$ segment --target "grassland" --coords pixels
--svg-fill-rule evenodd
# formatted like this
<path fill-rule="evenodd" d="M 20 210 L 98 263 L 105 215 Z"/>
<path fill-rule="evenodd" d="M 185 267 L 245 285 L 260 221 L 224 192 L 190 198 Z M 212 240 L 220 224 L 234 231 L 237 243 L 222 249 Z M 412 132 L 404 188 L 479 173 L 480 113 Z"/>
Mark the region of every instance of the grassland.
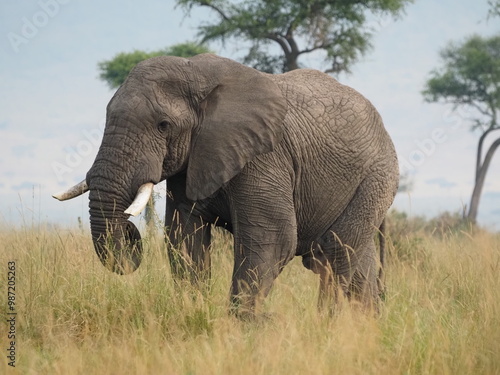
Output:
<path fill-rule="evenodd" d="M 188 284 L 172 280 L 162 238 L 146 239 L 144 261 L 137 272 L 128 276 L 113 275 L 103 268 L 95 255 L 89 235 L 79 230 L 58 230 L 13 228 L 5 227 L 0 229 L 0 316 L 0 374 L 345 374 L 500 374 L 500 236 L 480 230 L 453 230 L 412 228 L 399 217 L 389 249 L 387 271 L 387 294 L 380 318 L 365 316 L 346 306 L 334 317 L 319 315 L 316 308 L 318 279 L 303 267 L 299 259 L 295 259 L 280 276 L 264 307 L 272 318 L 258 322 L 241 322 L 226 314 L 232 264 L 230 236 L 217 232 L 214 245 L 213 278 L 209 287 L 201 291 Z M 9 261 L 16 261 L 16 368 L 8 367 L 7 312 L 7 270 Z"/>

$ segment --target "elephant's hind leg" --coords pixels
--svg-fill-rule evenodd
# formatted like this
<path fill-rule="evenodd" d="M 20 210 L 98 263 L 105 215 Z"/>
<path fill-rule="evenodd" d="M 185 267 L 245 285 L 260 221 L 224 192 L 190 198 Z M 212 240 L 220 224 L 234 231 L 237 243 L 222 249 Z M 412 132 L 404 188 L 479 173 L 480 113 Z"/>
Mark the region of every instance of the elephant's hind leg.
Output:
<path fill-rule="evenodd" d="M 377 280 L 379 265 L 376 255 L 376 248 L 373 240 L 366 245 L 366 249 L 361 253 L 349 287 L 348 295 L 353 299 L 361 302 L 361 306 L 365 309 L 368 309 L 378 311 L 379 297 L 380 293 Z"/>
<path fill-rule="evenodd" d="M 351 201 L 344 211 L 319 241 L 319 252 L 324 259 L 320 288 L 320 298 L 328 298 L 333 305 L 338 301 L 338 290 L 350 299 L 359 302 L 364 310 L 377 310 L 379 295 L 377 280 L 378 265 L 376 248 L 374 241 L 374 233 L 381 223 L 392 200 L 381 195 L 383 184 L 374 179 L 366 179 L 358 188 L 356 193 Z M 327 277 L 330 271 L 331 276 Z"/>

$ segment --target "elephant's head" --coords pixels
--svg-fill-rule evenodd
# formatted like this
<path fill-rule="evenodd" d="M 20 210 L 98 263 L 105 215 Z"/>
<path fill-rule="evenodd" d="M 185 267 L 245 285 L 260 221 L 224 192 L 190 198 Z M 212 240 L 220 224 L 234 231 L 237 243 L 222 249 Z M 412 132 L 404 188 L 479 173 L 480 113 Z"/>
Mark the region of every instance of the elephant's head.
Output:
<path fill-rule="evenodd" d="M 187 59 L 162 56 L 143 61 L 136 66 L 108 104 L 105 132 L 97 157 L 82 184 L 54 197 L 61 199 L 67 199 L 90 189 L 90 219 L 92 236 L 96 251 L 104 265 L 118 273 L 131 272 L 139 266 L 141 259 L 140 231 L 128 220 L 129 215 L 139 213 L 151 193 L 153 184 L 179 173 L 186 173 L 186 196 L 193 201 L 207 198 L 242 170 L 245 164 L 257 155 L 271 151 L 282 139 L 286 102 L 280 90 L 268 76 L 230 60 L 206 54 Z M 145 196 L 134 200 L 139 190 L 146 190 Z"/>

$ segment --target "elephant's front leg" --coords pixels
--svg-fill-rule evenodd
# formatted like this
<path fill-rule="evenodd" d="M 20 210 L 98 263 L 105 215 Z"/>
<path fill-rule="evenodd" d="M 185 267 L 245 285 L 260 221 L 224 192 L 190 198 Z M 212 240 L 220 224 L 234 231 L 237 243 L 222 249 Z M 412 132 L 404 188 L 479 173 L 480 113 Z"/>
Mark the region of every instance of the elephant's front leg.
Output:
<path fill-rule="evenodd" d="M 193 214 L 182 207 L 176 207 L 175 203 L 171 199 L 167 199 L 166 222 L 167 235 L 170 243 L 168 247 L 168 254 L 172 272 L 175 277 L 184 278 L 188 278 L 193 282 L 207 281 L 210 277 L 211 260 L 210 253 L 211 231 L 211 225 L 203 221 L 201 217 Z"/>
<path fill-rule="evenodd" d="M 231 291 L 231 310 L 240 318 L 252 317 L 259 312 L 261 303 L 271 289 L 273 282 L 287 263 L 292 259 L 296 251 L 297 239 L 297 228 L 291 190 L 284 190 L 283 186 L 275 187 L 262 187 L 251 194 L 240 194 L 232 201 L 235 205 L 233 210 L 234 251 L 235 257 Z"/>
<path fill-rule="evenodd" d="M 258 226 L 240 227 L 238 233 L 235 237 L 235 259 L 231 290 L 231 308 L 233 313 L 242 318 L 251 317 L 260 312 L 261 303 L 270 291 L 273 283 L 283 268 L 293 257 L 296 245 L 296 237 L 293 224 L 289 221 L 273 227 L 269 222 L 269 226 L 263 227 Z"/>

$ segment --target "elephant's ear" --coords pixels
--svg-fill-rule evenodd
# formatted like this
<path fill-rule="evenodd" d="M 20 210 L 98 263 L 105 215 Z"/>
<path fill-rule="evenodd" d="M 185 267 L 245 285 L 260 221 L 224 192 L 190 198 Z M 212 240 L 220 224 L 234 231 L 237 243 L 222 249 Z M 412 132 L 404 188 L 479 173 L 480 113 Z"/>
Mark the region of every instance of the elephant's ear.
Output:
<path fill-rule="evenodd" d="M 283 123 L 287 107 L 286 101 L 277 85 L 266 75 L 236 62 L 211 55 L 200 55 L 190 60 L 204 77 L 200 97 L 200 107 L 203 112 L 203 119 L 198 134 L 194 137 L 187 170 L 187 183 L 186 194 L 189 199 L 197 200 L 209 197 L 241 171 L 248 162 L 258 155 L 272 151 L 282 140 L 284 130 Z"/>

